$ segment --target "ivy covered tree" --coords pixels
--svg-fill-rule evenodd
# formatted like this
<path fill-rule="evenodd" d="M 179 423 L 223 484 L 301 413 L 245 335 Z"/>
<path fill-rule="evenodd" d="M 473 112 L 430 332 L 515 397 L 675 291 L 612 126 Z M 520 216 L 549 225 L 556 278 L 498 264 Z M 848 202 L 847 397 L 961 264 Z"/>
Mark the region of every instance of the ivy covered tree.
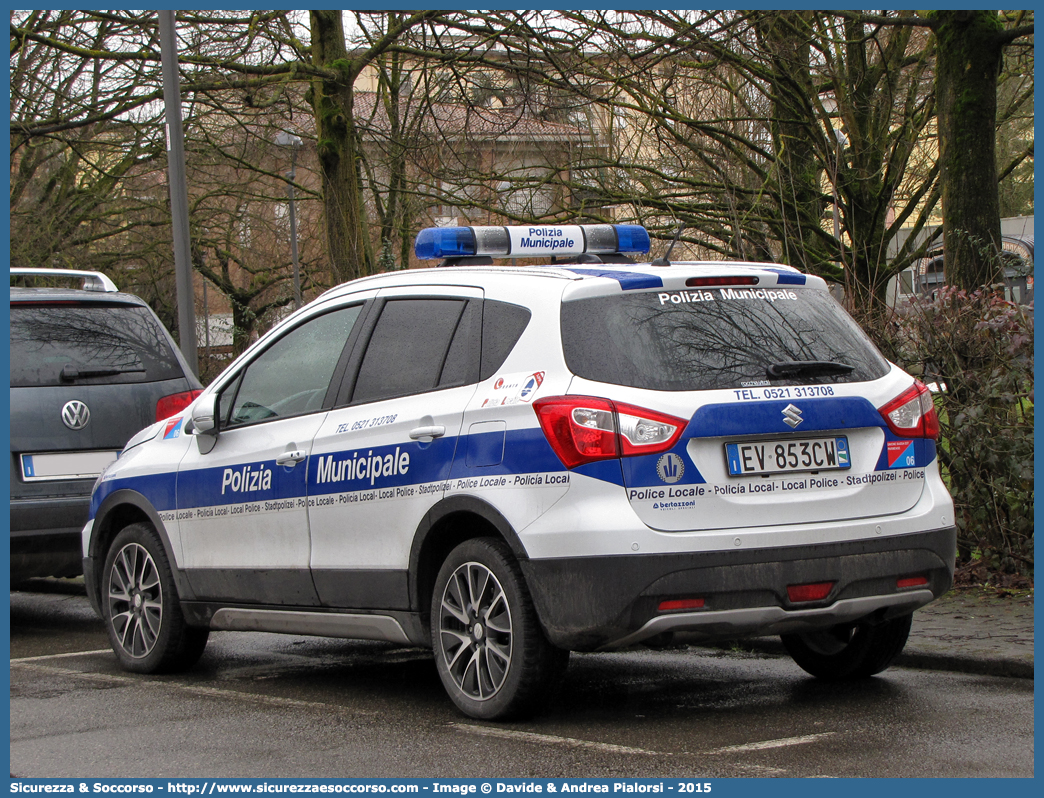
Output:
<path fill-rule="evenodd" d="M 996 144 L 998 84 L 1005 46 L 1033 33 L 1033 23 L 1017 16 L 1013 25 L 1005 25 L 1005 17 L 995 11 L 979 10 L 942 10 L 929 13 L 928 18 L 937 41 L 936 82 L 938 98 L 939 158 L 941 170 L 946 280 L 950 285 L 969 290 L 997 283 L 1002 274 L 999 182 L 997 169 Z"/>

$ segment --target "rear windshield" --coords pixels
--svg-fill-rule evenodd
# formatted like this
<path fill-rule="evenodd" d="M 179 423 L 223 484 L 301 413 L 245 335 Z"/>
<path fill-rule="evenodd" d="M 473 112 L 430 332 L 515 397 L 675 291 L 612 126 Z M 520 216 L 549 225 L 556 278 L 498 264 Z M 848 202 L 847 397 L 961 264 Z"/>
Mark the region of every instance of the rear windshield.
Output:
<path fill-rule="evenodd" d="M 576 375 L 599 382 L 656 390 L 675 391 L 737 388 L 764 385 L 784 385 L 863 381 L 880 378 L 890 370 L 886 361 L 846 311 L 824 290 L 789 287 L 774 289 L 713 288 L 666 292 L 633 292 L 564 302 L 561 315 L 564 353 L 569 369 Z M 771 364 L 817 361 L 846 364 L 854 369 L 842 375 L 809 374 L 769 380 L 767 370 Z"/>
<path fill-rule="evenodd" d="M 90 303 L 86 304 L 12 304 L 10 322 L 10 363 L 12 387 L 123 383 L 166 380 L 185 376 L 158 322 L 147 308 L 125 304 Z"/>

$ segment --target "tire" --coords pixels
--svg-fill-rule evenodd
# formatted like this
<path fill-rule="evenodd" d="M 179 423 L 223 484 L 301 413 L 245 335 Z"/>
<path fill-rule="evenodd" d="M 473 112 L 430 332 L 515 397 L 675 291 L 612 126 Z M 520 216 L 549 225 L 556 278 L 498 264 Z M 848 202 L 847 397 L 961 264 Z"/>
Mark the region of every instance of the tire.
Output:
<path fill-rule="evenodd" d="M 483 538 L 466 541 L 452 551 L 442 565 L 434 587 L 431 611 L 431 635 L 439 676 L 453 703 L 469 717 L 487 720 L 517 718 L 533 714 L 548 700 L 567 665 L 569 652 L 553 646 L 544 635 L 520 569 L 509 548 L 497 538 Z"/>
<path fill-rule="evenodd" d="M 190 627 L 185 623 L 168 558 L 155 530 L 147 523 L 135 523 L 124 528 L 115 538 L 106 556 L 100 587 L 100 604 L 110 642 L 121 666 L 126 670 L 139 673 L 159 673 L 185 670 L 195 664 L 203 653 L 210 629 Z"/>
<path fill-rule="evenodd" d="M 912 621 L 912 613 L 874 625 L 864 623 L 853 625 L 840 625 L 821 631 L 780 636 L 789 654 L 802 669 L 820 679 L 834 681 L 864 679 L 879 673 L 887 668 L 901 652 L 908 638 Z"/>

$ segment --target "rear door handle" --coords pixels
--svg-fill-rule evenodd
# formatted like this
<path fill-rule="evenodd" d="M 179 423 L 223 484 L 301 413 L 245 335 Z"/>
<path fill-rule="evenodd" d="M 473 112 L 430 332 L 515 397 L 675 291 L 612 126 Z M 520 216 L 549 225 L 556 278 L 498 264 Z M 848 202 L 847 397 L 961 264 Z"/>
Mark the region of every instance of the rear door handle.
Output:
<path fill-rule="evenodd" d="M 409 432 L 409 437 L 413 440 L 418 440 L 424 438 L 437 438 L 445 435 L 446 431 L 445 426 L 439 425 L 430 425 L 428 426 L 422 426 L 414 429 Z"/>
<path fill-rule="evenodd" d="M 292 467 L 306 458 L 306 453 L 301 450 L 295 449 L 293 450 L 287 450 L 276 458 L 276 464 L 282 466 Z"/>

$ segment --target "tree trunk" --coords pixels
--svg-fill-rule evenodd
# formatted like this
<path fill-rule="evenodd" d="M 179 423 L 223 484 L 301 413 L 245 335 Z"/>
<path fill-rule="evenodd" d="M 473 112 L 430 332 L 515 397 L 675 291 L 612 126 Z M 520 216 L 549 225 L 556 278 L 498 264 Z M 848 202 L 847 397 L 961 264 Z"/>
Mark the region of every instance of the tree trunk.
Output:
<path fill-rule="evenodd" d="M 993 284 L 1001 277 L 1001 240 L 998 183 L 995 154 L 997 80 L 1002 60 L 1001 24 L 995 11 L 935 11 L 937 46 L 936 86 L 938 103 L 938 130 L 946 280 L 949 285 L 970 290 Z"/>
<path fill-rule="evenodd" d="M 811 46 L 811 29 L 809 25 L 809 12 L 791 11 L 781 12 L 759 12 L 756 25 L 759 40 L 769 58 L 772 72 L 770 92 L 771 106 L 770 126 L 774 149 L 776 184 L 772 188 L 778 206 L 781 228 L 778 232 L 783 245 L 785 262 L 806 271 L 820 273 L 828 259 L 820 241 L 819 229 L 824 209 L 820 181 L 820 167 L 810 123 L 814 118 L 810 103 L 815 94 L 810 68 Z"/>
<path fill-rule="evenodd" d="M 340 10 L 310 11 L 313 65 L 332 72 L 331 77 L 313 79 L 309 97 L 315 114 L 318 158 L 321 171 L 327 247 L 334 284 L 369 274 L 374 271 L 374 259 L 366 208 L 361 189 L 360 150 L 361 145 L 353 114 L 353 83 L 356 72 L 348 56 Z"/>

